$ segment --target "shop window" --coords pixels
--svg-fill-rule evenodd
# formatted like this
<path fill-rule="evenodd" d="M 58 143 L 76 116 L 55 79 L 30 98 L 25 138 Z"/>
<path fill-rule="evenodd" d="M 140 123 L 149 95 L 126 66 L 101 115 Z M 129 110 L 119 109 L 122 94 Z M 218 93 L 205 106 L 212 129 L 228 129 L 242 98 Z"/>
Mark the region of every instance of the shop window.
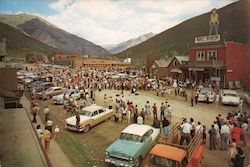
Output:
<path fill-rule="evenodd" d="M 245 59 L 246 61 L 250 61 L 250 55 L 249 51 L 246 51 L 245 55 Z"/>
<path fill-rule="evenodd" d="M 207 58 L 209 61 L 213 60 L 217 60 L 217 51 L 215 50 L 210 50 L 212 51 L 207 51 Z"/>
<path fill-rule="evenodd" d="M 196 54 L 196 60 L 199 61 L 205 61 L 205 51 L 197 51 Z"/>

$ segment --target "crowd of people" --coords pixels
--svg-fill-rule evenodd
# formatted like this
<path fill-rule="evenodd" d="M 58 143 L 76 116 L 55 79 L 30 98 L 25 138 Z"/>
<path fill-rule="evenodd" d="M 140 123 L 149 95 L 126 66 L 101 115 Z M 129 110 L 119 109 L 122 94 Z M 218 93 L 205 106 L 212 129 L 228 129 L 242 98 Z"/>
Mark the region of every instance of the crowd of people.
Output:
<path fill-rule="evenodd" d="M 139 70 L 131 72 L 125 71 L 122 69 L 102 69 L 80 68 L 79 69 L 67 67 L 57 68 L 49 68 L 38 66 L 37 68 L 33 69 L 40 78 L 48 78 L 58 86 L 61 86 L 66 88 L 79 90 L 80 94 L 80 98 L 75 98 L 68 95 L 64 94 L 63 99 L 63 104 L 68 114 L 77 116 L 76 110 L 77 111 L 87 106 L 96 105 L 96 93 L 105 89 L 111 90 L 114 89 L 122 92 L 114 97 L 110 95 L 104 94 L 103 99 L 103 103 L 104 107 L 113 109 L 115 114 L 114 119 L 117 122 L 121 122 L 129 124 L 134 123 L 144 124 L 146 119 L 152 117 L 153 122 L 152 126 L 156 128 L 162 128 L 163 136 L 165 139 L 169 132 L 171 124 L 173 112 L 171 106 L 167 101 L 163 102 L 158 107 L 155 102 L 145 101 L 145 106 L 140 108 L 132 100 L 124 98 L 124 90 L 129 90 L 134 95 L 138 95 L 136 90 L 153 90 L 156 94 L 158 96 L 168 97 L 167 94 L 171 94 L 177 96 L 183 96 L 187 101 L 187 89 L 195 90 L 202 87 L 211 87 L 217 92 L 219 88 L 218 82 L 206 81 L 206 82 L 187 80 L 183 81 L 179 81 L 168 78 L 166 82 L 162 82 L 158 80 L 150 80 L 146 74 Z M 234 167 L 236 163 L 240 163 L 238 158 L 243 156 L 243 152 L 241 146 L 247 146 L 248 139 L 250 136 L 250 116 L 242 112 L 242 104 L 238 109 L 239 112 L 229 112 L 227 118 L 223 119 L 221 115 L 219 115 L 211 126 L 211 128 L 207 131 L 206 126 L 199 121 L 195 122 L 193 118 L 188 119 L 184 118 L 180 128 L 181 136 L 179 145 L 188 144 L 195 135 L 196 134 L 201 134 L 204 145 L 206 142 L 207 134 L 209 134 L 209 150 L 215 150 L 219 148 L 230 152 L 230 161 Z M 47 105 L 43 111 L 46 128 L 42 131 L 40 126 L 36 126 L 40 137 L 43 132 L 45 147 L 48 150 L 48 138 L 52 138 L 52 132 L 56 141 L 58 138 L 59 129 L 57 125 L 53 131 L 52 126 L 53 122 L 49 118 L 49 109 Z M 34 96 L 31 103 L 33 118 L 32 122 L 37 123 L 36 117 L 39 111 L 39 104 Z M 193 106 L 198 103 L 197 98 L 197 92 L 193 91 L 190 98 L 191 104 Z M 118 76 L 123 73 L 126 77 Z"/>

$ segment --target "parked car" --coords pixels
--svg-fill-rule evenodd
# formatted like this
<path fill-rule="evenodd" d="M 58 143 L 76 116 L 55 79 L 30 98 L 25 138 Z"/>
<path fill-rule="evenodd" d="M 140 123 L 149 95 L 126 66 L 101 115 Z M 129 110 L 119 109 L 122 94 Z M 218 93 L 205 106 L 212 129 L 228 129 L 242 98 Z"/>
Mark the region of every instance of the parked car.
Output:
<path fill-rule="evenodd" d="M 79 116 L 80 114 L 80 126 L 78 129 L 76 126 L 76 117 L 75 115 L 66 119 L 65 122 L 65 128 L 70 130 L 82 132 L 88 132 L 90 128 L 112 117 L 113 117 L 113 111 L 112 109 L 108 109 L 100 106 L 90 106 L 86 107 L 81 110 L 80 111 Z"/>
<path fill-rule="evenodd" d="M 37 87 L 39 86 L 37 85 L 41 85 L 40 84 L 44 82 L 39 80 L 38 80 L 36 81 L 32 81 L 26 85 L 26 89 L 27 87 L 28 91 L 32 91 L 33 86 L 34 88 Z"/>
<path fill-rule="evenodd" d="M 48 87 L 50 88 L 46 89 L 44 93 L 42 92 L 40 92 L 36 93 L 36 97 L 38 98 L 49 99 L 53 96 L 60 94 L 65 91 L 65 88 L 59 87 Z"/>
<path fill-rule="evenodd" d="M 211 103 L 214 102 L 215 96 L 215 94 L 212 88 L 203 87 L 199 92 L 198 99 L 198 101 L 201 101 L 206 102 L 207 100 Z"/>
<path fill-rule="evenodd" d="M 238 95 L 236 91 L 232 90 L 221 90 L 220 93 L 220 99 L 222 104 L 227 105 L 239 105 L 240 101 L 240 97 Z"/>
<path fill-rule="evenodd" d="M 64 93 L 67 97 L 68 96 L 80 98 L 80 94 L 79 90 L 73 89 L 67 89 L 69 90 L 65 90 L 63 93 L 52 97 L 54 104 L 63 104 L 63 99 Z"/>
<path fill-rule="evenodd" d="M 105 162 L 110 163 L 116 166 L 134 166 L 138 167 L 140 166 L 143 159 L 148 153 L 156 143 L 159 137 L 160 133 L 160 129 L 156 129 L 148 125 L 132 124 L 128 126 L 121 132 L 120 138 L 118 139 L 106 149 L 106 151 Z"/>
<path fill-rule="evenodd" d="M 244 98 L 249 105 L 250 103 L 250 92 L 246 94 L 245 93 Z"/>
<path fill-rule="evenodd" d="M 34 87 L 36 93 L 37 92 L 41 92 L 46 90 L 51 87 L 54 87 L 54 84 L 49 82 L 44 82 Z"/>

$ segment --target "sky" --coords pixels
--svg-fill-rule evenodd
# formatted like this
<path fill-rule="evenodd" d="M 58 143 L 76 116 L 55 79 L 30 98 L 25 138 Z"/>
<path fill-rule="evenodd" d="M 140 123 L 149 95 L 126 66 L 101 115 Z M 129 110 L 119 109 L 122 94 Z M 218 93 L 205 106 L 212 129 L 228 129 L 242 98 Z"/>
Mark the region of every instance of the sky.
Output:
<path fill-rule="evenodd" d="M 94 43 L 99 45 L 116 44 L 144 34 L 152 32 L 157 34 L 170 28 L 188 19 L 204 13 L 210 12 L 214 8 L 220 8 L 238 0 L 0 0 L 0 14 L 17 14 L 24 13 L 37 15 L 57 26 L 71 33 L 79 36 Z"/>

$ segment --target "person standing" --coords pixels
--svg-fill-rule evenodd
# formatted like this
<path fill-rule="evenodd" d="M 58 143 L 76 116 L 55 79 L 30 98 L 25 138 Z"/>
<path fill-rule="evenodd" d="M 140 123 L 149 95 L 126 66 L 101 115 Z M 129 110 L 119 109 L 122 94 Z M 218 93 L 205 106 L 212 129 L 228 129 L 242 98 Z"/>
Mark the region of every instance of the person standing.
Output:
<path fill-rule="evenodd" d="M 209 138 L 210 146 L 210 150 L 214 150 L 212 149 L 216 150 L 216 138 L 217 132 L 215 128 L 214 129 L 214 125 L 211 125 L 211 130 L 210 128 L 208 132 L 209 134 Z"/>
<path fill-rule="evenodd" d="M 80 116 L 78 111 L 76 114 L 76 127 L 78 131 L 80 128 Z"/>
<path fill-rule="evenodd" d="M 186 144 L 187 145 L 188 145 L 190 141 L 191 136 L 190 135 L 192 129 L 192 125 L 188 122 L 187 121 L 186 117 L 183 121 L 183 124 L 180 126 L 182 130 L 181 133 L 180 145 L 182 145 L 185 140 Z"/>
<path fill-rule="evenodd" d="M 35 123 L 37 123 L 36 117 L 39 111 L 39 107 L 38 106 L 34 106 L 32 109 L 33 118 L 32 122 Z"/>
<path fill-rule="evenodd" d="M 45 150 L 46 151 L 48 151 L 50 143 L 51 136 L 51 132 L 49 131 L 47 127 L 45 127 L 45 129 L 43 133 L 44 142 Z"/>
<path fill-rule="evenodd" d="M 49 106 L 46 106 L 43 111 L 43 112 L 45 116 L 45 123 L 47 123 L 49 116 L 49 111 L 50 111 L 48 107 Z"/>
<path fill-rule="evenodd" d="M 157 107 L 155 102 L 153 106 L 152 105 L 152 110 L 154 119 L 157 118 Z"/>
<path fill-rule="evenodd" d="M 244 162 L 245 156 L 241 147 L 238 147 L 237 149 L 237 153 L 235 157 L 235 159 L 233 163 L 233 166 L 236 167 L 244 167 Z"/>
<path fill-rule="evenodd" d="M 220 130 L 221 134 L 221 150 L 223 150 L 227 151 L 228 149 L 229 139 L 230 133 L 230 129 L 228 125 L 227 126 L 227 122 L 223 122 L 225 123 L 221 126 L 221 132 Z"/>
<path fill-rule="evenodd" d="M 149 117 L 150 115 L 150 106 L 149 101 L 147 101 L 144 107 L 145 107 L 146 116 Z"/>
<path fill-rule="evenodd" d="M 172 116 L 172 109 L 170 105 L 167 105 L 166 109 L 167 108 L 166 110 L 167 118 L 171 124 Z"/>
<path fill-rule="evenodd" d="M 163 133 L 163 137 L 166 138 L 168 134 L 169 130 L 169 127 L 170 123 L 168 119 L 165 118 L 167 117 L 164 117 L 162 123 Z"/>
<path fill-rule="evenodd" d="M 231 132 L 232 138 L 233 139 L 234 139 L 238 147 L 240 144 L 240 136 L 242 135 L 243 131 L 239 126 L 240 125 L 235 123 L 233 128 Z"/>
<path fill-rule="evenodd" d="M 54 140 L 57 141 L 59 137 L 59 134 L 60 130 L 58 126 L 59 125 L 56 125 L 54 131 Z"/>
<path fill-rule="evenodd" d="M 191 104 L 192 108 L 194 105 L 195 97 L 195 93 L 193 91 L 191 94 Z"/>
<path fill-rule="evenodd" d="M 161 103 L 160 112 L 160 120 L 162 121 L 164 116 L 164 112 L 165 108 L 164 103 Z"/>
<path fill-rule="evenodd" d="M 38 124 L 36 127 L 36 131 L 39 141 L 42 141 L 42 136 L 43 132 L 40 125 Z"/>

